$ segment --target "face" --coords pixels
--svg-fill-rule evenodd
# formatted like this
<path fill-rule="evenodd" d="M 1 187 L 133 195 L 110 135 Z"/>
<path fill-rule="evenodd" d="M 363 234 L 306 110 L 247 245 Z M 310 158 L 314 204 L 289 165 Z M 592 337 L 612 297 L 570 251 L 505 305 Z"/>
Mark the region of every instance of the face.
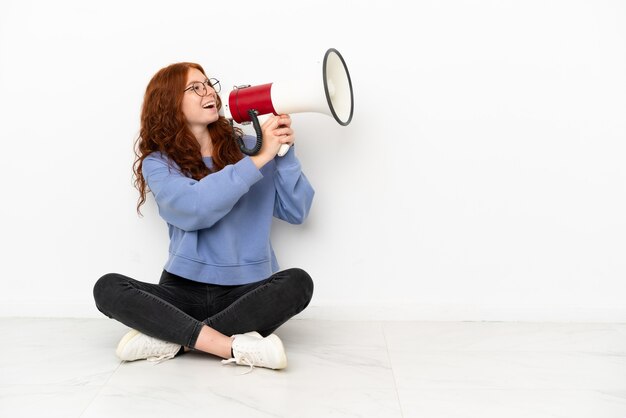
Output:
<path fill-rule="evenodd" d="M 217 94 L 207 81 L 207 77 L 200 71 L 194 68 L 190 68 L 188 72 L 185 88 L 187 89 L 184 94 L 182 104 L 182 111 L 190 128 L 195 131 L 199 128 L 206 128 L 207 125 L 217 121 L 219 117 L 217 105 Z M 202 97 L 195 92 L 192 86 L 194 82 L 204 83 L 207 92 L 206 96 Z M 202 94 L 202 89 L 198 92 Z"/>

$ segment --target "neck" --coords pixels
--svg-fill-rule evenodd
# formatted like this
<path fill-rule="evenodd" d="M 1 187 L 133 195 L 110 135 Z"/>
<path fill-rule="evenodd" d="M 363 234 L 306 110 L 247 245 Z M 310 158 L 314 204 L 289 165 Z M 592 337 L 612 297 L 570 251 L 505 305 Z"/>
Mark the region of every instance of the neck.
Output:
<path fill-rule="evenodd" d="M 204 129 L 200 129 L 194 132 L 193 133 L 200 146 L 201 150 L 202 157 L 212 157 L 213 146 L 211 137 L 208 130 L 205 126 Z"/>

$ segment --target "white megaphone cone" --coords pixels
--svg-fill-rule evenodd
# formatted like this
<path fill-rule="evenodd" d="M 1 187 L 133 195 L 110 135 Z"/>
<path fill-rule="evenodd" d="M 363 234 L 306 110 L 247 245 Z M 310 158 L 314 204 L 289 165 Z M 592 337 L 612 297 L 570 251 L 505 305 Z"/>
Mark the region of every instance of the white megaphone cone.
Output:
<path fill-rule="evenodd" d="M 347 66 L 341 54 L 335 49 L 330 48 L 326 51 L 321 69 L 310 76 L 301 79 L 277 82 L 254 86 L 241 86 L 233 88 L 229 93 L 228 101 L 224 100 L 222 110 L 224 116 L 239 123 L 253 123 L 257 134 L 257 145 L 252 149 L 247 149 L 240 141 L 240 147 L 245 154 L 252 155 L 257 153 L 261 146 L 262 137 L 257 116 L 271 114 L 287 114 L 307 112 L 321 113 L 333 117 L 340 125 L 345 126 L 351 122 L 354 108 L 354 101 L 351 81 Z M 277 155 L 282 156 L 289 150 L 289 145 L 284 144 Z"/>

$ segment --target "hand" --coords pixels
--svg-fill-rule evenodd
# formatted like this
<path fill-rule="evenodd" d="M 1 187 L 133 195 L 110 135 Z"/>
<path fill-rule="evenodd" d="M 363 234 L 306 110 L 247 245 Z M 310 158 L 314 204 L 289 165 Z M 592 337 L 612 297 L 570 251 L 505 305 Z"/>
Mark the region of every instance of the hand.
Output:
<path fill-rule="evenodd" d="M 262 124 L 261 128 L 263 136 L 263 144 L 261 149 L 257 155 L 251 157 L 257 168 L 260 168 L 273 159 L 277 154 L 282 144 L 287 144 L 292 145 L 295 140 L 293 129 L 291 127 L 291 119 L 289 115 L 272 115 Z"/>

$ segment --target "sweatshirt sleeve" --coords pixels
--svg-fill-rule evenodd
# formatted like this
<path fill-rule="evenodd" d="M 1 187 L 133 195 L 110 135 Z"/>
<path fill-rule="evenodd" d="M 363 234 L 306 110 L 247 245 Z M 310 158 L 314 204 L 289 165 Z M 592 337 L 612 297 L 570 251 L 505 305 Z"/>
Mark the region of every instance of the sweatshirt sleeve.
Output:
<path fill-rule="evenodd" d="M 243 195 L 249 190 L 251 186 L 263 177 L 249 157 L 244 158 L 235 164 L 226 166 L 220 171 L 213 173 L 198 181 L 184 176 L 174 164 L 170 163 L 163 157 L 150 155 L 143 162 L 142 172 L 150 189 L 154 195 L 162 218 L 167 222 L 185 231 L 192 231 L 210 227 L 226 215 Z"/>
<path fill-rule="evenodd" d="M 274 216 L 293 224 L 301 224 L 307 217 L 310 210 L 315 191 L 302 171 L 300 163 L 295 154 L 293 145 L 284 157 L 275 157 L 276 165 L 275 183 L 276 193 L 274 212 Z"/>

